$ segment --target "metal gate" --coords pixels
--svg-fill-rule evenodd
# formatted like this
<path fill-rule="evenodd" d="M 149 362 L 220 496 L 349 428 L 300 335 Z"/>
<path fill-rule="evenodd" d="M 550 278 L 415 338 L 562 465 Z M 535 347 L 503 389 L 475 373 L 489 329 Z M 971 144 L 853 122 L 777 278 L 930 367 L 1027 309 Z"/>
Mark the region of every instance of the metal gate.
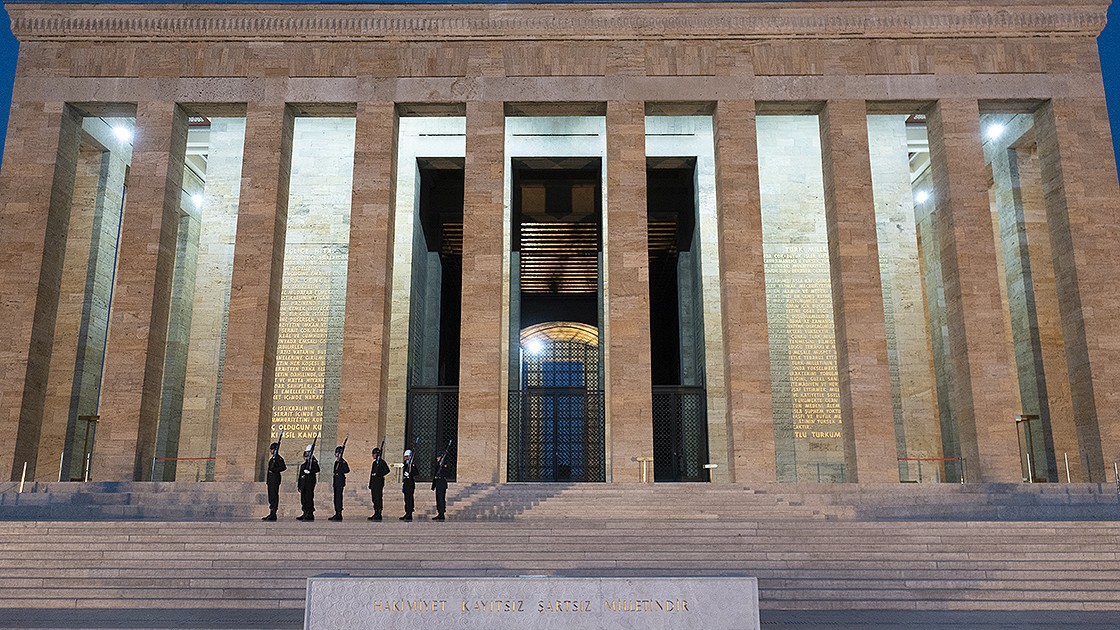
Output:
<path fill-rule="evenodd" d="M 602 390 L 589 391 L 583 388 L 529 388 L 524 391 L 510 393 L 509 416 L 512 422 L 509 437 L 511 454 L 508 475 L 510 481 L 562 482 L 605 482 L 604 409 L 605 398 Z"/>
<path fill-rule="evenodd" d="M 433 475 L 435 459 L 443 453 L 450 440 L 457 440 L 458 408 L 458 388 L 454 386 L 443 387 L 413 387 L 409 389 L 405 438 L 406 448 L 412 449 L 418 477 L 420 481 L 430 481 Z M 455 455 L 455 444 L 453 444 L 449 456 L 446 470 L 449 481 L 455 481 L 456 477 L 457 459 Z"/>
<path fill-rule="evenodd" d="M 708 481 L 708 475 L 704 465 L 708 463 L 708 442 L 705 389 L 701 387 L 655 386 L 652 393 L 654 453 L 654 481 L 662 482 Z"/>

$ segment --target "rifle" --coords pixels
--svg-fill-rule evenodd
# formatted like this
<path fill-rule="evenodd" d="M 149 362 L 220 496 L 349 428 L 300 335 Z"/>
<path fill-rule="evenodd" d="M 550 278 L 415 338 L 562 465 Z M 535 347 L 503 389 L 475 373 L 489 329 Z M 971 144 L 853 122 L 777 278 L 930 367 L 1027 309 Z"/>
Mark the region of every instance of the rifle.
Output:
<path fill-rule="evenodd" d="M 339 459 L 341 459 L 344 454 L 345 448 L 348 441 L 348 434 L 347 434 L 342 445 L 341 446 L 341 451 L 339 455 Z"/>
<path fill-rule="evenodd" d="M 377 464 L 381 460 L 384 451 L 385 439 L 383 438 L 378 449 L 378 455 L 376 459 L 375 457 L 374 463 L 375 468 Z"/>
<path fill-rule="evenodd" d="M 306 469 L 310 471 L 310 465 L 311 461 L 315 458 L 315 448 L 317 443 L 318 433 L 313 440 L 313 442 L 311 446 L 310 455 L 307 459 L 306 463 L 307 467 Z"/>
<path fill-rule="evenodd" d="M 439 467 L 435 476 L 435 477 L 439 477 L 443 471 L 446 465 L 446 459 L 453 442 L 453 439 L 449 440 L 448 444 L 443 453 L 440 457 L 439 462 Z"/>
<path fill-rule="evenodd" d="M 282 442 L 284 432 L 282 428 L 278 436 L 276 452 L 271 455 L 270 460 L 275 458 L 279 453 Z"/>

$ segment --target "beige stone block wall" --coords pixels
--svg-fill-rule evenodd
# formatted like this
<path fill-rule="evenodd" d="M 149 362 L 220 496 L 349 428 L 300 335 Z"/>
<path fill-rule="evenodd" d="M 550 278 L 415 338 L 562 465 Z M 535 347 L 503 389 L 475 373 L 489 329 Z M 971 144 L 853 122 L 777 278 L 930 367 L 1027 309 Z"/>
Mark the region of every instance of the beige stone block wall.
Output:
<path fill-rule="evenodd" d="M 899 480 L 883 300 L 867 122 L 866 102 L 858 100 L 828 102 L 820 117 L 826 211 L 841 409 L 846 461 L 850 471 L 848 481 L 893 483 Z"/>
<path fill-rule="evenodd" d="M 288 181 L 291 156 L 293 119 L 291 110 L 281 103 L 250 103 L 247 108 L 243 167 L 226 350 L 219 421 L 215 476 L 217 480 L 254 480 L 262 477 L 270 430 L 288 199 Z"/>
<path fill-rule="evenodd" d="M 182 401 L 182 415 L 179 434 L 178 458 L 213 457 L 216 447 L 216 431 L 220 406 L 221 379 L 224 368 L 232 277 L 246 125 L 245 119 L 214 117 L 211 121 L 200 232 L 192 315 L 187 354 L 186 379 Z M 178 480 L 193 480 L 197 471 L 202 478 L 213 477 L 213 463 L 181 464 L 176 467 Z"/>
<path fill-rule="evenodd" d="M 1120 237 L 1120 224 L 1117 220 L 1116 165 L 1108 150 L 1110 134 L 1105 104 L 1101 98 L 1082 99 L 1056 98 L 1037 110 L 1038 146 L 1049 228 L 1054 254 L 1061 320 L 1077 435 L 1082 454 L 1083 478 L 1103 482 L 1112 463 L 1120 460 L 1120 425 L 1114 414 L 1120 394 L 1120 361 L 1115 340 L 1115 322 L 1120 320 L 1120 301 L 1116 300 L 1115 281 L 1120 274 L 1115 257 L 1115 245 Z"/>
<path fill-rule="evenodd" d="M 289 179 L 284 261 L 271 418 L 270 442 L 278 438 L 281 429 L 290 440 L 282 446 L 282 453 L 296 458 L 304 446 L 316 443 L 317 457 L 329 459 L 346 436 L 337 434 L 337 425 L 345 308 L 349 232 L 354 170 L 355 119 L 350 117 L 299 117 L 294 120 Z"/>
<path fill-rule="evenodd" d="M 772 481 L 776 478 L 774 432 L 773 428 L 768 336 L 765 299 L 758 299 L 765 294 L 761 204 L 759 196 L 755 101 L 728 101 L 718 102 L 715 116 L 716 170 L 722 288 L 723 335 L 725 342 L 725 367 L 728 414 L 729 481 L 744 483 Z"/>
<path fill-rule="evenodd" d="M 62 103 L 17 100 L 13 102 L 0 179 L 0 255 L 4 272 L 0 274 L 0 292 L 8 297 L 0 302 L 0 319 L 4 320 L 0 357 L 0 429 L 10 436 L 12 446 L 0 450 L 0 470 L 18 480 L 27 461 L 29 478 L 37 478 L 37 457 L 50 366 L 65 247 L 47 247 L 47 243 L 65 244 L 80 140 L 80 113 Z M 44 461 L 46 471 L 52 467 Z"/>
<path fill-rule="evenodd" d="M 92 476 L 105 480 L 147 479 L 155 447 L 176 242 L 187 129 L 187 114 L 173 102 L 159 101 L 138 103 L 129 199 L 122 219 L 114 296 L 101 390 L 102 394 Z"/>
<path fill-rule="evenodd" d="M 843 420 L 837 366 L 837 350 L 821 149 L 820 126 L 817 115 L 767 115 L 757 117 L 760 190 L 766 287 L 765 291 L 778 481 L 792 482 L 843 481 L 852 473 L 845 459 Z"/>
<path fill-rule="evenodd" d="M 869 144 L 876 211 L 876 228 L 892 389 L 894 421 L 898 456 L 914 458 L 940 458 L 942 453 L 932 344 L 916 213 L 907 134 L 907 114 L 868 116 Z M 918 480 L 918 463 L 907 462 L 899 466 L 904 480 Z M 935 463 L 925 462 L 922 466 L 924 471 L 940 467 Z M 923 480 L 931 473 L 923 472 Z"/>
<path fill-rule="evenodd" d="M 348 271 L 338 430 L 339 435 L 351 434 L 351 441 L 347 448 L 352 469 L 359 469 L 355 464 L 370 459 L 370 453 L 386 436 L 386 404 L 392 269 L 394 258 L 393 238 L 394 226 L 393 201 L 395 197 L 397 116 L 394 105 L 391 101 L 359 104 L 356 121 L 352 207 L 350 226 Z"/>
<path fill-rule="evenodd" d="M 999 275 L 988 196 L 987 176 L 980 144 L 981 131 L 977 101 L 941 100 L 928 112 L 930 148 L 934 186 L 932 194 L 937 210 L 937 224 L 951 353 L 951 409 L 959 430 L 961 455 L 967 459 L 969 481 L 1017 481 L 1020 475 L 1014 423 L 1015 408 L 1006 339 L 1005 317 L 999 291 Z"/>
<path fill-rule="evenodd" d="M 456 445 L 457 463 L 457 480 L 461 482 L 497 482 L 500 477 L 500 427 L 506 394 L 502 389 L 502 382 L 503 240 L 499 235 L 503 234 L 505 113 L 502 102 L 472 101 L 467 103 L 466 124 L 462 300 L 458 432 L 461 439 Z"/>
<path fill-rule="evenodd" d="M 606 126 L 607 150 L 606 205 L 604 209 L 603 228 L 607 244 L 606 259 L 605 305 L 607 330 L 606 367 L 607 381 L 606 390 L 608 419 L 608 482 L 631 483 L 639 481 L 639 465 L 634 458 L 653 456 L 651 369 L 649 326 L 649 270 L 647 229 L 645 120 L 645 103 L 630 101 L 612 101 L 607 103 Z"/>

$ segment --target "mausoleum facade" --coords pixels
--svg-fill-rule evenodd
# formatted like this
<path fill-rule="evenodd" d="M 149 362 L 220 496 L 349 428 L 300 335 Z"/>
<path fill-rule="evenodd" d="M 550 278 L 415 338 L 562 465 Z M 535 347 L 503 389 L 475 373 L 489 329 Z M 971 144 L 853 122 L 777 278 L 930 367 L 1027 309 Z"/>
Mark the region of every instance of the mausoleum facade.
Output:
<path fill-rule="evenodd" d="M 622 482 L 657 481 L 766 482 L 1103 481 L 1120 458 L 1120 293 L 1120 197 L 1095 37 L 1104 25 L 1108 0 L 793 1 L 597 4 L 6 4 L 21 49 L 0 182 L 0 435 L 0 464 L 16 480 L 261 480 L 269 443 L 283 435 L 282 453 L 292 458 L 314 440 L 326 457 L 345 439 L 353 467 L 382 442 L 391 461 L 408 447 L 425 463 L 449 448 L 457 481 Z"/>

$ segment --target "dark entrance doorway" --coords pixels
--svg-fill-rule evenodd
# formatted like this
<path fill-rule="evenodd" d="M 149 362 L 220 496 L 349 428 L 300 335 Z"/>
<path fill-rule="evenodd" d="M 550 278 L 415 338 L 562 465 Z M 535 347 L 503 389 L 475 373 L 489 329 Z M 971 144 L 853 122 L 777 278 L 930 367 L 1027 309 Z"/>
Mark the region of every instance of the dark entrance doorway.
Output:
<path fill-rule="evenodd" d="M 650 316 L 654 457 L 654 478 L 657 482 L 680 481 L 707 481 L 708 446 L 702 280 L 695 179 L 695 160 L 691 158 L 659 158 L 650 161 L 647 168 Z"/>
<path fill-rule="evenodd" d="M 605 481 L 605 424 L 601 342 L 598 333 L 602 310 L 601 255 L 601 164 L 598 158 L 545 158 L 513 160 L 510 325 L 510 382 L 507 478 L 511 481 Z"/>

